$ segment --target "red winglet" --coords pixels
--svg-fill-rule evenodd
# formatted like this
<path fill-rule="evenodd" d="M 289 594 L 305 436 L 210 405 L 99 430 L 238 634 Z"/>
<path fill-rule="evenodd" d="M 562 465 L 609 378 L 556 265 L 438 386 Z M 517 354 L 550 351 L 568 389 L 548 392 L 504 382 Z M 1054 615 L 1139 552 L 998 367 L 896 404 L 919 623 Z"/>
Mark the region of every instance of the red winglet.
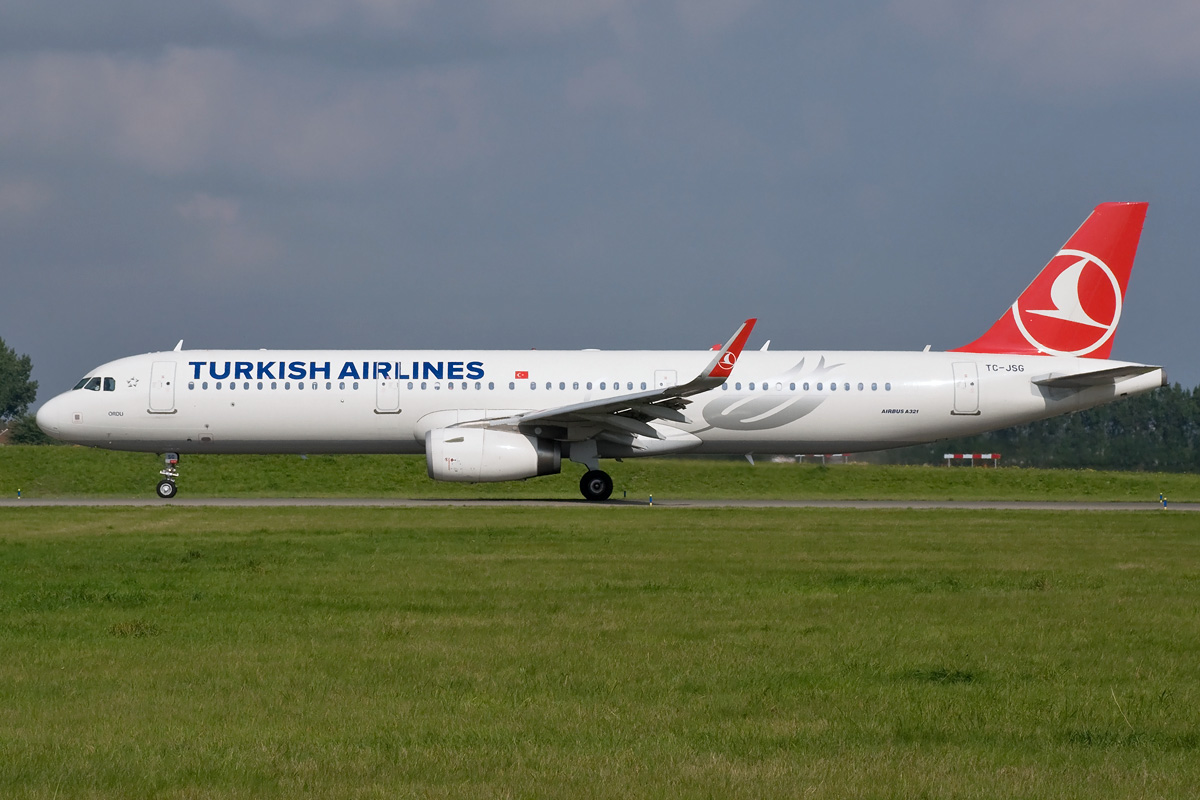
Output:
<path fill-rule="evenodd" d="M 714 359 L 706 376 L 712 378 L 725 379 L 730 375 L 734 366 L 742 351 L 757 320 L 756 318 L 747 319 L 720 351 Z"/>

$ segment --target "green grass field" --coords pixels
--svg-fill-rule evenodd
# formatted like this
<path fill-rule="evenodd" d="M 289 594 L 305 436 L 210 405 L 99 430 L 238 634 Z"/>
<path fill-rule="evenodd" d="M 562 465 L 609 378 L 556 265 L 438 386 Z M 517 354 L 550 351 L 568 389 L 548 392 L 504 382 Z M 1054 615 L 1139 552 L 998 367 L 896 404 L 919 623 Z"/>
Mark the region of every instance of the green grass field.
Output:
<path fill-rule="evenodd" d="M 1160 492 L 1175 502 L 1200 501 L 1200 475 L 1183 473 L 1110 472 L 1005 468 L 842 465 L 828 467 L 760 462 L 753 466 L 743 460 L 651 459 L 604 463 L 616 481 L 614 497 L 670 499 L 832 499 L 1157 501 Z M 180 497 L 256 497 L 579 498 L 578 481 L 583 472 L 582 466 L 565 462 L 563 474 L 520 482 L 470 485 L 433 482 L 427 476 L 422 456 L 191 456 L 181 462 Z M 162 464 L 156 455 L 112 452 L 78 447 L 13 447 L 0 447 L 0 497 L 15 497 L 19 488 L 25 497 L 151 497 Z"/>
<path fill-rule="evenodd" d="M 400 509 L 0 509 L 0 796 L 17 798 L 170 797 L 716 797 L 1179 798 L 1200 792 L 1200 533 L 1191 514 L 743 509 L 714 511 L 603 506 L 574 508 Z"/>

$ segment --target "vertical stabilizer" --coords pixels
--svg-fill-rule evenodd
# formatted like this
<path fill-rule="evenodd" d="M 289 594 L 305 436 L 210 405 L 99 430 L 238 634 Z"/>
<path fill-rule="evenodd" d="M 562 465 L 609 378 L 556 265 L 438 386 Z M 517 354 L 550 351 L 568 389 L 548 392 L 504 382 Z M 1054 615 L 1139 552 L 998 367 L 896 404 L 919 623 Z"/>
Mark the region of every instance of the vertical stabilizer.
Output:
<path fill-rule="evenodd" d="M 1148 204 L 1143 203 L 1107 203 L 1099 205 L 1005 313 L 982 337 L 952 352 L 1076 356 L 1107 359 L 1111 351 Z"/>

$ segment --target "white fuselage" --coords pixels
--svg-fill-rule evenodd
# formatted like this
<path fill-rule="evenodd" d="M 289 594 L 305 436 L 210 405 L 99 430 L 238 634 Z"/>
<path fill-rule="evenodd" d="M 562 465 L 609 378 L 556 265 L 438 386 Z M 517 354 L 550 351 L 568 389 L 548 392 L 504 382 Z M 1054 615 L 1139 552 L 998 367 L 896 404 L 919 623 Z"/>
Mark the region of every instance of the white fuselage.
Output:
<path fill-rule="evenodd" d="M 88 374 L 103 379 L 98 389 L 79 388 L 54 397 L 39 410 L 38 423 L 50 434 L 65 441 L 118 450 L 187 453 L 423 453 L 428 430 L 635 393 L 685 381 L 703 370 L 713 354 L 701 351 L 200 351 L 150 353 L 109 362 Z M 931 352 L 746 351 L 723 386 L 691 397 L 682 421 L 653 421 L 662 438 L 635 436 L 633 444 L 601 443 L 600 457 L 625 457 L 676 452 L 717 454 L 857 452 L 895 447 L 998 429 L 1096 405 L 1165 384 L 1161 368 L 1105 385 L 1068 389 L 1037 386 L 1034 380 L 1128 364 L 1097 359 Z"/>

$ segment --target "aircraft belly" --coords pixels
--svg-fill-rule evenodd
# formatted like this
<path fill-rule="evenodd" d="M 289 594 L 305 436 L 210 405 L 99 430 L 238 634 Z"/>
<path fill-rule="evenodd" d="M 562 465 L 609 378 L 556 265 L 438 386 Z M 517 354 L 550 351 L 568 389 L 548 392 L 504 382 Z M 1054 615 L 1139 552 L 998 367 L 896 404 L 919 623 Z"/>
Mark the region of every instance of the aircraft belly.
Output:
<path fill-rule="evenodd" d="M 411 431 L 411 420 L 400 414 L 377 414 L 372 407 L 343 400 L 286 404 L 268 403 L 253 395 L 236 396 L 217 404 L 210 395 L 205 402 L 190 401 L 185 396 L 174 414 L 148 414 L 144 408 L 127 411 L 123 419 L 109 431 L 93 425 L 87 444 L 119 450 L 193 453 L 423 453 L 423 443 L 414 442 Z"/>

